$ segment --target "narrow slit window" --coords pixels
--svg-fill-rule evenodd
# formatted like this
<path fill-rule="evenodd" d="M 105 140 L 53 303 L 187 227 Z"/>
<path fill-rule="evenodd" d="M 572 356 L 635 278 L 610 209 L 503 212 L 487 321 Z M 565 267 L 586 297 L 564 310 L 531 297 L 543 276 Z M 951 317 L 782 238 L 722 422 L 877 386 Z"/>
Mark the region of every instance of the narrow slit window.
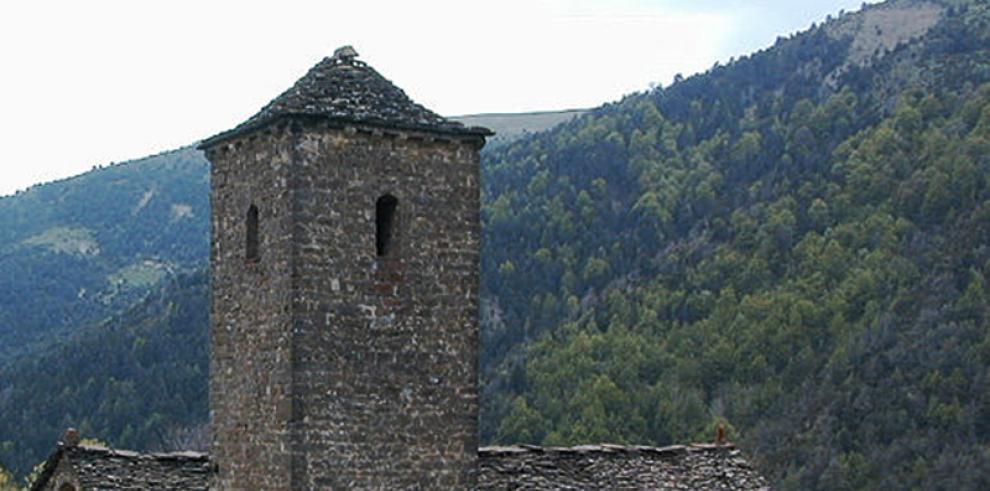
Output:
<path fill-rule="evenodd" d="M 376 205 L 376 248 L 377 256 L 381 257 L 386 256 L 390 253 L 394 246 L 395 230 L 395 217 L 398 201 L 394 196 L 387 194 L 378 198 Z"/>
<path fill-rule="evenodd" d="M 247 212 L 246 223 L 245 258 L 247 262 L 256 262 L 260 259 L 259 236 L 259 215 L 258 208 L 252 203 Z"/>

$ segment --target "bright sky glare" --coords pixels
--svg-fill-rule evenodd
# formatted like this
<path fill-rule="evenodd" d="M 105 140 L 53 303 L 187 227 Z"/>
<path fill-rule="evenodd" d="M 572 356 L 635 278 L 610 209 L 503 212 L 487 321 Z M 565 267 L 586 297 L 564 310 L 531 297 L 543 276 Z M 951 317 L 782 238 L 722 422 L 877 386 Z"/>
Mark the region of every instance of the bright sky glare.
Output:
<path fill-rule="evenodd" d="M 802 30 L 830 15 L 858 9 L 863 0 L 450 0 L 340 2 L 287 0 L 276 2 L 172 0 L 164 3 L 123 0 L 55 1 L 4 1 L 0 7 L 0 130 L 3 146 L 0 168 L 0 196 L 31 185 L 81 173 L 95 165 L 137 158 L 182 146 L 230 128 L 250 116 L 340 45 L 352 44 L 364 60 L 402 88 L 416 101 L 444 115 L 593 107 L 658 83 L 668 85 L 676 73 L 689 75 L 772 44 L 777 37 Z"/>

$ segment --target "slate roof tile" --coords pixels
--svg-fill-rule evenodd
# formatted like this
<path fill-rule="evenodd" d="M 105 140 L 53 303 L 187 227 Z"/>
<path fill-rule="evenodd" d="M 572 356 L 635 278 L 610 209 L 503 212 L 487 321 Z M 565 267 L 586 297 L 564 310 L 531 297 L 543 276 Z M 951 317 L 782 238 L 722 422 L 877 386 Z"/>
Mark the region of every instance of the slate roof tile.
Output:
<path fill-rule="evenodd" d="M 631 489 L 747 491 L 765 491 L 770 489 L 766 480 L 742 458 L 739 451 L 732 444 L 655 447 L 601 444 L 570 447 L 540 447 L 528 445 L 487 447 L 479 449 L 479 469 L 476 490 L 528 489 L 534 490 L 585 489 Z"/>
<path fill-rule="evenodd" d="M 325 58 L 313 67 L 290 88 L 277 97 L 248 120 L 231 130 L 219 134 L 204 141 L 201 148 L 210 146 L 248 132 L 284 118 L 300 117 L 305 118 L 325 118 L 331 121 L 366 125 L 385 128 L 417 130 L 447 134 L 486 136 L 493 134 L 489 129 L 478 127 L 466 127 L 462 124 L 445 118 L 414 102 L 402 90 L 365 63 L 354 59 L 357 53 L 344 51 L 346 47 L 337 50 L 338 54 Z"/>
<path fill-rule="evenodd" d="M 208 454 L 192 452 L 149 454 L 84 445 L 69 446 L 61 444 L 45 463 L 40 476 L 31 487 L 31 491 L 38 491 L 49 488 L 49 482 L 55 475 L 60 463 L 71 469 L 76 482 L 83 490 L 102 490 L 119 489 L 136 490 L 157 489 L 180 490 L 208 490 L 211 471 Z"/>

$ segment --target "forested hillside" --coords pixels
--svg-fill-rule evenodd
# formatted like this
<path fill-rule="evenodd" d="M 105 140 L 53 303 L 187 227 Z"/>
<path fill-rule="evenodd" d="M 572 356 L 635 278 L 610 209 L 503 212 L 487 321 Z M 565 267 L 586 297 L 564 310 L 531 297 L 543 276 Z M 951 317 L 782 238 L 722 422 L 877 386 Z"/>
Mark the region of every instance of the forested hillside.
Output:
<path fill-rule="evenodd" d="M 103 167 L 78 177 L 36 186 L 12 196 L 0 198 L 0 367 L 14 355 L 26 352 L 33 345 L 45 345 L 57 335 L 66 335 L 82 325 L 100 320 L 129 307 L 166 277 L 181 271 L 204 267 L 208 255 L 209 207 L 207 163 L 200 153 L 188 147 L 137 161 Z"/>
<path fill-rule="evenodd" d="M 168 279 L 162 286 L 133 307 L 109 320 L 82 328 L 69 340 L 57 341 L 18 360 L 16 364 L 0 370 L 0 448 L 6 464 L 21 476 L 53 451 L 65 428 L 76 427 L 84 435 L 100 438 L 119 448 L 160 449 L 195 444 L 197 427 L 205 425 L 208 418 L 207 382 L 208 378 L 208 313 L 209 285 L 205 270 Z"/>
<path fill-rule="evenodd" d="M 720 421 L 781 489 L 986 489 L 990 484 L 990 337 L 987 328 L 986 284 L 990 258 L 990 16 L 984 3 L 964 7 L 928 2 L 892 2 L 866 12 L 925 22 L 936 7 L 943 16 L 917 39 L 851 64 L 858 40 L 847 26 L 864 18 L 851 16 L 780 42 L 771 49 L 660 90 L 630 96 L 560 128 L 494 151 L 487 158 L 484 262 L 485 314 L 494 320 L 485 332 L 484 439 L 561 445 L 603 441 L 659 444 L 710 439 Z"/>
<path fill-rule="evenodd" d="M 970 0 L 894 0 L 841 16 L 759 52 L 666 87 L 628 96 L 549 130 L 487 149 L 483 155 L 482 352 L 482 440 L 486 442 L 560 444 L 611 442 L 661 445 L 711 439 L 719 422 L 780 489 L 990 489 L 990 342 L 987 325 L 990 246 L 990 12 L 986 3 Z M 42 319 L 17 330 L 21 356 L 0 374 L 0 460 L 22 474 L 42 458 L 65 425 L 84 425 L 82 434 L 140 450 L 166 443 L 173 428 L 203 424 L 206 404 L 206 280 L 202 274 L 162 283 L 144 303 L 106 322 L 114 307 L 77 307 L 78 285 L 58 296 L 0 298 L 0 308 L 22 308 Z M 170 256 L 154 248 L 189 245 L 190 264 L 206 264 L 207 210 L 193 205 L 196 227 L 166 240 L 170 214 L 147 222 L 126 219 L 148 190 L 174 174 L 153 165 L 128 200 L 110 199 L 112 187 L 82 194 L 115 203 L 89 208 L 85 198 L 66 208 L 117 213 L 99 227 L 41 219 L 59 194 L 25 205 L 26 193 L 0 202 L 23 217 L 7 224 L 6 250 L 47 252 L 15 263 L 21 268 L 74 268 L 62 256 L 91 259 L 112 246 L 105 233 L 147 246 L 95 272 L 79 298 L 113 284 L 106 277 L 139 259 Z M 206 203 L 205 165 L 181 179 L 191 196 L 162 203 Z M 177 393 L 181 402 L 140 399 L 144 384 Z M 43 336 L 54 325 L 83 330 L 53 346 Z M 87 315 L 58 324 L 46 319 L 61 309 Z"/>

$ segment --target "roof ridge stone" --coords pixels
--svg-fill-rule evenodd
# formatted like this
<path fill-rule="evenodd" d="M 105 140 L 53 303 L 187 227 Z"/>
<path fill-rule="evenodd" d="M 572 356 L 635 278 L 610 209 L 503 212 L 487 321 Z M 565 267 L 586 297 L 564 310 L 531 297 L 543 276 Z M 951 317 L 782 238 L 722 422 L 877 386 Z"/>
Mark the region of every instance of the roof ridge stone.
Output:
<path fill-rule="evenodd" d="M 544 446 L 528 444 L 506 445 L 501 445 L 480 447 L 478 451 L 479 455 L 519 454 L 524 453 L 620 453 L 624 452 L 631 453 L 637 452 L 654 454 L 677 453 L 693 451 L 698 452 L 718 450 L 736 450 L 736 446 L 732 443 L 717 444 L 711 443 L 697 443 L 686 445 L 673 445 L 660 447 L 641 445 L 633 445 L 603 443 L 599 444 L 590 444 L 571 446 Z"/>

